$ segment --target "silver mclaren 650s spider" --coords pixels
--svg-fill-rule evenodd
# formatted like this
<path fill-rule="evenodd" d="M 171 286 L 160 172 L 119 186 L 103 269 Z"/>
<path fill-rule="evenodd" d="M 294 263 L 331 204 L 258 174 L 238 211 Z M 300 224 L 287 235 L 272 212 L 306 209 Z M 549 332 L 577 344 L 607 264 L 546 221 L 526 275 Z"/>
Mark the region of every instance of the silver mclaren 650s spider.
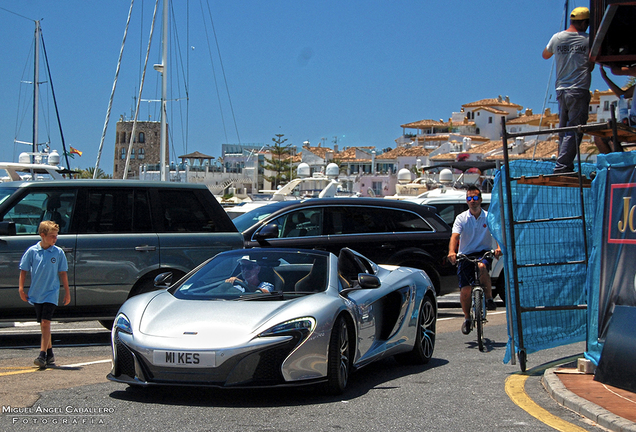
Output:
<path fill-rule="evenodd" d="M 127 300 L 118 312 L 112 331 L 113 367 L 108 379 L 134 386 L 165 385 L 190 385 L 235 388 L 319 384 L 331 395 L 344 392 L 352 371 L 378 359 L 392 355 L 404 362 L 424 364 L 430 360 L 434 352 L 437 312 L 437 303 L 433 285 L 425 272 L 414 268 L 377 265 L 351 249 L 343 248 L 338 257 L 325 251 L 288 249 L 252 249 L 223 252 L 205 262 L 174 284 L 170 284 L 170 274 L 159 275 L 154 283 L 159 290 L 135 296 Z"/>

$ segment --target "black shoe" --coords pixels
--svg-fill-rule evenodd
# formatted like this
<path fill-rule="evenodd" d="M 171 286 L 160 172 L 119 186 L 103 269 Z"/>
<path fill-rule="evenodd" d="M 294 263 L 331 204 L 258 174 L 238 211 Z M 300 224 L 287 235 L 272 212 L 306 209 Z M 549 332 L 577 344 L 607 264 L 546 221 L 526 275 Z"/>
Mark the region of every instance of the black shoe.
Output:
<path fill-rule="evenodd" d="M 46 361 L 46 357 L 43 355 L 39 355 L 34 361 L 34 363 L 35 365 L 40 367 L 41 368 L 45 368 L 47 363 Z"/>
<path fill-rule="evenodd" d="M 496 310 L 496 305 L 493 299 L 491 297 L 490 299 L 486 299 L 486 308 L 488 311 L 492 311 Z"/>
<path fill-rule="evenodd" d="M 471 332 L 472 328 L 472 323 L 470 317 L 469 319 L 465 319 L 464 323 L 462 325 L 461 330 L 464 335 L 468 335 Z"/>
<path fill-rule="evenodd" d="M 46 365 L 49 366 L 53 366 L 55 363 L 55 357 L 52 353 L 51 355 L 47 355 L 46 360 Z"/>

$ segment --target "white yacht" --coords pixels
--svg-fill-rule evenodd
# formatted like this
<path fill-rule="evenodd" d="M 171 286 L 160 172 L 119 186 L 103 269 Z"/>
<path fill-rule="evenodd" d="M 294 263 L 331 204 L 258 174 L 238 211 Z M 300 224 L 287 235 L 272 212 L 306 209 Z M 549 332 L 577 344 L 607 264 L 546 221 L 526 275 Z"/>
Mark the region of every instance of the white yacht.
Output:
<path fill-rule="evenodd" d="M 0 170 L 4 170 L 6 174 L 0 177 L 1 182 L 18 181 L 30 181 L 52 179 L 65 179 L 64 174 L 70 174 L 71 172 L 65 168 L 58 165 L 60 161 L 60 157 L 57 151 L 55 150 L 49 152 L 24 152 L 19 155 L 19 162 L 0 162 Z"/>
<path fill-rule="evenodd" d="M 258 191 L 262 194 L 271 194 L 270 199 L 260 200 L 254 200 L 240 203 L 235 206 L 226 208 L 226 211 L 232 219 L 255 208 L 268 204 L 272 202 L 290 200 L 298 200 L 308 198 L 318 198 L 335 197 L 338 195 L 340 184 L 337 179 L 339 172 L 339 168 L 337 164 L 333 163 L 328 164 L 324 172 L 315 173 L 310 176 L 310 166 L 306 163 L 300 163 L 297 168 L 298 178 L 292 180 L 278 189 L 274 190 L 264 190 Z"/>

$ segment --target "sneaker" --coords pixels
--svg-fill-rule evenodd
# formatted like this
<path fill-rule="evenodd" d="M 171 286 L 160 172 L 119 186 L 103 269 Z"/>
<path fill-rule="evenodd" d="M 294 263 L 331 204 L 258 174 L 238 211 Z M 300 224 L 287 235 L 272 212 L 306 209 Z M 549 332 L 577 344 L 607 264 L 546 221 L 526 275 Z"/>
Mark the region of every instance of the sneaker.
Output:
<path fill-rule="evenodd" d="M 472 330 L 471 319 L 465 319 L 464 323 L 462 325 L 461 330 L 464 335 L 468 335 L 471 331 Z"/>
<path fill-rule="evenodd" d="M 40 367 L 41 368 L 45 368 L 47 363 L 46 361 L 46 357 L 43 355 L 39 355 L 34 361 L 34 363 L 35 365 Z"/>
<path fill-rule="evenodd" d="M 53 354 L 49 355 L 51 356 L 47 355 L 46 360 L 46 364 L 47 366 L 51 366 L 55 364 L 55 356 Z"/>
<path fill-rule="evenodd" d="M 493 299 L 491 297 L 490 299 L 486 299 L 486 308 L 488 311 L 492 311 L 496 310 L 496 305 Z"/>

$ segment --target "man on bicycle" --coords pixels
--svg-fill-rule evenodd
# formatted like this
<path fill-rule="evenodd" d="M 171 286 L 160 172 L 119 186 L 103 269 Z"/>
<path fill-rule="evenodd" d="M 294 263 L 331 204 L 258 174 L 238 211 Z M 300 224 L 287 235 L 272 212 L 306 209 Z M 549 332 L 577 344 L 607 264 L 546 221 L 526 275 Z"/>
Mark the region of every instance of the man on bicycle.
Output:
<path fill-rule="evenodd" d="M 480 190 L 475 186 L 471 186 L 467 189 L 466 196 L 468 210 L 458 215 L 454 222 L 449 247 L 448 261 L 452 264 L 456 263 L 458 253 L 474 257 L 483 256 L 485 252 L 492 249 L 493 238 L 487 226 L 487 212 L 481 208 L 482 199 Z M 465 319 L 461 329 L 463 334 L 469 334 L 472 328 L 470 316 L 472 286 L 475 282 L 475 275 L 474 264 L 468 261 L 463 261 L 458 264 L 458 275 L 460 291 L 460 300 Z M 487 310 L 495 310 L 496 306 L 492 297 L 492 286 L 489 272 L 492 262 L 492 258 L 482 260 L 479 264 L 480 283 L 484 288 Z M 499 258 L 503 254 L 498 244 L 495 251 L 495 257 Z"/>

